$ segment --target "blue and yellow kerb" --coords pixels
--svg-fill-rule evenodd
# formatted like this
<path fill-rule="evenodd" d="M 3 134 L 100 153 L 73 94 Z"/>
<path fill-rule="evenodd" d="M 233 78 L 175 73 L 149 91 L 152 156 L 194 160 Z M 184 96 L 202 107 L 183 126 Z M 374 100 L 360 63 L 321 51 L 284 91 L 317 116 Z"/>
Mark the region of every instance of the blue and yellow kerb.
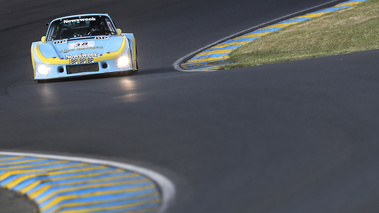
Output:
<path fill-rule="evenodd" d="M 41 213 L 52 213 L 56 212 L 65 213 L 84 213 L 88 212 L 109 213 L 119 212 L 134 213 L 153 213 L 158 212 L 161 204 L 161 198 L 160 191 L 155 183 L 149 178 L 139 173 L 105 165 L 86 163 L 84 162 L 54 159 L 22 156 L 0 155 L 0 183 L 1 187 L 16 191 L 25 195 L 36 202 Z"/>
<path fill-rule="evenodd" d="M 228 40 L 218 44 L 203 51 L 197 54 L 185 62 L 181 66 L 184 70 L 195 71 L 207 71 L 216 70 L 220 67 L 231 63 L 229 59 L 229 54 L 234 50 L 266 35 L 284 28 L 288 26 L 294 25 L 323 15 L 343 9 L 348 8 L 368 0 L 350 0 L 345 2 L 338 4 L 332 7 L 320 10 L 303 15 L 283 21 L 274 24 L 263 28 L 258 29 L 254 31 Z"/>

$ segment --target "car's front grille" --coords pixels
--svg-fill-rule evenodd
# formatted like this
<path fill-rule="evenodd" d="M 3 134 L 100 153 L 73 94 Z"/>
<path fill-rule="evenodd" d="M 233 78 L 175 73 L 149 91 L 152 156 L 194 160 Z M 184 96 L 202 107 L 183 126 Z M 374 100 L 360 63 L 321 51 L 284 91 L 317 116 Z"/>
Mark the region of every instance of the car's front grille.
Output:
<path fill-rule="evenodd" d="M 99 71 L 99 64 L 97 63 L 91 63 L 93 64 L 89 64 L 71 65 L 67 65 L 67 74 L 72 74 L 84 72 L 95 72 Z"/>

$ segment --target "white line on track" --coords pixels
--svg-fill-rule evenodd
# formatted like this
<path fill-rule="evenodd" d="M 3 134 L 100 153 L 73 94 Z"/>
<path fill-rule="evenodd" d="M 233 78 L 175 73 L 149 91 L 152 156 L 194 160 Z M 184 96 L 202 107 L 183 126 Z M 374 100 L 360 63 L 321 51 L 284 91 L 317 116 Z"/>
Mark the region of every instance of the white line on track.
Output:
<path fill-rule="evenodd" d="M 170 180 L 164 176 L 154 171 L 141 167 L 129 164 L 111 161 L 88 158 L 57 155 L 45 154 L 26 153 L 16 152 L 1 152 L 0 150 L 0 155 L 22 156 L 31 157 L 44 158 L 62 160 L 76 161 L 86 163 L 96 164 L 100 164 L 115 167 L 132 171 L 137 172 L 146 176 L 150 178 L 157 183 L 161 191 L 162 197 L 162 201 L 161 206 L 159 212 L 162 213 L 166 212 L 173 203 L 175 198 L 176 192 L 174 184 Z"/>

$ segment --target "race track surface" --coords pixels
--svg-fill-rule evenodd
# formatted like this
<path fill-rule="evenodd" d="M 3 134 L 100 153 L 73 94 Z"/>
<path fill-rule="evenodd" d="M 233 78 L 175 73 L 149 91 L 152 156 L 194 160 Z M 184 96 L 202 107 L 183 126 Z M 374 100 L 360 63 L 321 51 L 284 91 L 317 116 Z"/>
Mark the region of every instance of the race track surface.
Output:
<path fill-rule="evenodd" d="M 178 58 L 226 36 L 288 14 L 327 2 L 323 0 L 290 0 L 286 1 L 272 0 L 259 1 L 255 0 L 199 0 L 77 1 L 17 1 L 2 1 L 0 20 L 1 51 L 0 56 L 0 151 L 18 151 L 63 154 L 115 160 L 142 165 L 160 172 L 170 178 L 177 187 L 177 201 L 169 213 L 219 213 L 242 212 L 267 213 L 332 213 L 379 212 L 379 155 L 379 98 L 378 50 L 241 69 L 204 73 L 186 73 L 175 71 L 172 65 Z M 39 40 L 46 30 L 45 24 L 55 17 L 86 12 L 108 12 L 122 31 L 135 33 L 138 45 L 140 71 L 136 75 L 96 77 L 40 84 L 34 83 L 29 52 L 31 42 Z"/>

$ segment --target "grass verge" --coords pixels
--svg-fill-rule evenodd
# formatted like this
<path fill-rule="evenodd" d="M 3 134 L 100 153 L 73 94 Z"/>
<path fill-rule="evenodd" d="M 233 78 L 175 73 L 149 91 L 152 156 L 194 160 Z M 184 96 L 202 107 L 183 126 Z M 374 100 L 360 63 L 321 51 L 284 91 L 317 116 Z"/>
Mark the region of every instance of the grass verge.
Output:
<path fill-rule="evenodd" d="M 291 26 L 265 36 L 244 46 L 233 51 L 230 55 L 230 59 L 235 63 L 221 67 L 221 69 L 227 69 L 267 64 L 311 58 L 332 55 L 361 51 L 373 49 L 379 49 L 379 0 L 370 0 L 355 6 L 335 12 L 307 21 Z"/>

